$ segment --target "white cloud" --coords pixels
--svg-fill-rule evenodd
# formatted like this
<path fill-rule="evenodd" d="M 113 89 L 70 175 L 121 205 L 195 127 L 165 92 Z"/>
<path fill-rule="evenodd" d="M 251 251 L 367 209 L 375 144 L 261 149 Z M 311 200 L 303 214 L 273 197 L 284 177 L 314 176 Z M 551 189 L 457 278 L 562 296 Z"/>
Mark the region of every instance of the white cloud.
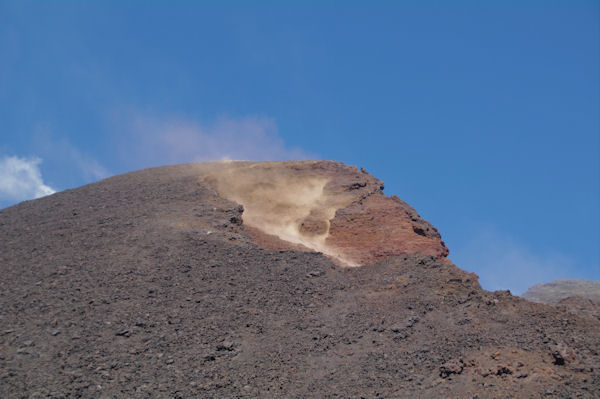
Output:
<path fill-rule="evenodd" d="M 455 249 L 451 258 L 461 268 L 474 272 L 479 275 L 482 287 L 489 290 L 504 290 L 509 289 L 514 295 L 520 295 L 535 283 L 551 281 L 558 278 L 573 278 L 577 273 L 574 261 L 567 256 L 556 251 L 535 252 L 523 244 L 518 242 L 507 234 L 503 234 L 491 228 L 486 228 L 475 232 L 473 238 L 463 246 Z"/>
<path fill-rule="evenodd" d="M 220 118 L 211 124 L 203 124 L 183 118 L 161 118 L 138 115 L 127 123 L 126 129 L 127 133 L 121 136 L 121 154 L 133 167 L 150 166 L 159 166 L 165 164 L 220 160 L 252 160 L 256 161 L 273 160 L 287 160 L 306 159 L 311 157 L 300 149 L 287 147 L 277 131 L 277 126 L 272 119 L 262 117 Z"/>
<path fill-rule="evenodd" d="M 0 202 L 13 202 L 42 197 L 48 195 L 52 194 L 56 191 L 44 183 L 39 168 L 42 159 L 36 158 L 24 158 L 13 156 L 4 156 L 0 161 Z"/>

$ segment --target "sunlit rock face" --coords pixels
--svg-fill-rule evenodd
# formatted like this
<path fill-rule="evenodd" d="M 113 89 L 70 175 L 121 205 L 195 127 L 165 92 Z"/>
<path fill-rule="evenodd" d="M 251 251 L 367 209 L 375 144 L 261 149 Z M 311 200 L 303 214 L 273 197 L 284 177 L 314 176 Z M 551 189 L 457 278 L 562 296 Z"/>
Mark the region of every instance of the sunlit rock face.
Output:
<path fill-rule="evenodd" d="M 322 252 L 343 266 L 359 266 L 394 255 L 417 252 L 444 258 L 449 253 L 437 230 L 419 216 L 415 210 L 397 197 L 386 197 L 383 193 L 383 183 L 369 174 L 338 162 L 322 161 L 300 161 L 296 162 L 267 162 L 263 163 L 237 162 L 224 163 L 203 177 L 203 181 L 214 187 L 221 196 L 244 206 L 243 223 L 249 233 L 258 244 L 268 249 L 300 249 Z"/>

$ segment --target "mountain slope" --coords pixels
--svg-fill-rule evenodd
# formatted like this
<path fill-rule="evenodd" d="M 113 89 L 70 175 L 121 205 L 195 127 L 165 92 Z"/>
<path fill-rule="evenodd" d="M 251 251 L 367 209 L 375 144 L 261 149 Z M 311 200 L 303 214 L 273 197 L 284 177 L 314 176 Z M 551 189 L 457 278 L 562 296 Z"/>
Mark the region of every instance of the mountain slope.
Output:
<path fill-rule="evenodd" d="M 187 164 L 138 171 L 0 210 L 0 397 L 383 397 L 595 397 L 600 383 L 600 321 L 545 305 L 532 303 L 503 292 L 491 293 L 481 289 L 476 277 L 451 264 L 438 232 L 400 199 L 385 199 L 377 179 L 336 162 L 302 162 L 298 163 Z M 264 186 L 267 193 L 282 192 L 271 179 L 280 173 L 293 182 L 317 179 L 317 206 L 291 219 L 302 242 L 284 241 L 278 220 L 248 226 L 244 214 L 252 211 L 256 193 L 241 197 L 242 205 L 228 199 L 240 193 L 219 186 L 227 174 L 251 177 L 246 168 L 267 169 L 267 180 L 251 180 L 251 187 Z M 280 195 L 270 199 L 280 204 L 262 215 L 289 215 L 290 204 Z M 336 250 L 326 255 L 310 250 L 316 241 Z M 364 266 L 344 268 L 346 259 Z M 327 193 L 351 196 L 338 201 Z M 353 221 L 357 221 L 356 237 L 351 233 Z M 335 207 L 333 220 L 326 218 Z"/>
<path fill-rule="evenodd" d="M 552 304 L 557 304 L 563 299 L 570 297 L 579 297 L 589 299 L 596 302 L 600 302 L 600 282 L 585 280 L 577 280 L 559 279 L 551 282 L 536 284 L 528 289 L 521 297 L 534 302 Z"/>
<path fill-rule="evenodd" d="M 549 304 L 564 307 L 572 312 L 583 316 L 594 317 L 600 320 L 600 282 L 585 280 L 577 280 L 559 279 L 551 282 L 536 284 L 528 289 L 521 297 L 533 302 Z"/>

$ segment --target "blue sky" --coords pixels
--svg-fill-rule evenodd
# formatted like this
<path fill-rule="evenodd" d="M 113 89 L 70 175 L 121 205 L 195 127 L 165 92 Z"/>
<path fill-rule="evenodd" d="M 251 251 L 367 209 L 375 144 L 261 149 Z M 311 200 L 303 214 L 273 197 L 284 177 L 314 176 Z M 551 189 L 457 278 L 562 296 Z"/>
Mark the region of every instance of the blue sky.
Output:
<path fill-rule="evenodd" d="M 456 264 L 478 274 L 485 289 L 509 289 L 517 295 L 536 282 L 565 278 L 600 279 L 600 7 L 597 1 L 514 1 L 286 2 L 220 2 L 164 1 L 50 2 L 0 1 L 0 207 L 143 167 L 213 159 L 333 159 L 365 168 L 386 183 L 386 193 L 399 195 L 440 230 Z"/>

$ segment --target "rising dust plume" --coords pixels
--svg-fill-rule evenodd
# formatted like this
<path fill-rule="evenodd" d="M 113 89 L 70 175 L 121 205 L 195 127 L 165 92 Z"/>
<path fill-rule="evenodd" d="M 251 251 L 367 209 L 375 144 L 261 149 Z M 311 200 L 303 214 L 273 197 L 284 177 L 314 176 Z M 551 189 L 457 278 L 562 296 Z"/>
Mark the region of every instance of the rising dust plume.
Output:
<path fill-rule="evenodd" d="M 297 173 L 294 168 L 273 168 L 271 163 L 238 165 L 234 162 L 230 166 L 210 175 L 206 179 L 222 196 L 244 206 L 243 220 L 245 225 L 258 229 L 264 233 L 277 236 L 281 240 L 301 245 L 334 258 L 345 266 L 359 266 L 356 262 L 343 255 L 340 251 L 327 244 L 326 240 L 329 235 L 330 220 L 334 218 L 337 209 L 347 206 L 352 200 L 353 195 L 327 192 L 326 187 L 330 179 L 323 176 L 308 176 Z"/>

